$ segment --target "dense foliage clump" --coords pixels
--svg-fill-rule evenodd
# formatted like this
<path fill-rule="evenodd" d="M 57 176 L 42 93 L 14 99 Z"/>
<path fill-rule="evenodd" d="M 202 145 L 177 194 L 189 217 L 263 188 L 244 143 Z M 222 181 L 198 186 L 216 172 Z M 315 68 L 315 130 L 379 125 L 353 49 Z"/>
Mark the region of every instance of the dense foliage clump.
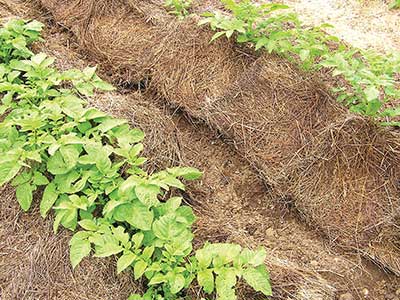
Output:
<path fill-rule="evenodd" d="M 271 296 L 269 275 L 264 265 L 265 249 L 253 250 L 245 249 L 233 244 L 206 244 L 194 253 L 192 247 L 194 215 L 190 207 L 182 204 L 182 197 L 171 196 L 170 189 L 185 190 L 181 179 L 192 180 L 200 178 L 202 174 L 197 169 L 186 167 L 176 167 L 149 174 L 142 168 L 147 159 L 140 156 L 143 146 L 144 132 L 130 127 L 126 120 L 114 118 L 99 110 L 88 106 L 85 98 L 90 97 L 96 89 L 108 91 L 114 89 L 95 74 L 95 68 L 60 72 L 52 66 L 54 59 L 43 53 L 33 54 L 29 47 L 34 41 L 40 40 L 41 23 L 35 21 L 11 20 L 0 29 L 0 90 L 2 94 L 0 132 L 0 186 L 10 181 L 16 190 L 16 197 L 23 211 L 29 211 L 36 191 L 43 190 L 39 211 L 44 218 L 53 209 L 55 213 L 54 232 L 61 226 L 74 231 L 79 228 L 70 241 L 70 259 L 74 268 L 91 252 L 97 257 L 118 256 L 117 273 L 132 268 L 135 279 L 143 278 L 148 287 L 144 295 L 133 295 L 128 299 L 135 300 L 165 299 L 170 300 L 185 298 L 187 288 L 196 280 L 206 294 L 216 293 L 218 299 L 236 299 L 234 288 L 238 279 L 242 278 L 257 291 Z"/>

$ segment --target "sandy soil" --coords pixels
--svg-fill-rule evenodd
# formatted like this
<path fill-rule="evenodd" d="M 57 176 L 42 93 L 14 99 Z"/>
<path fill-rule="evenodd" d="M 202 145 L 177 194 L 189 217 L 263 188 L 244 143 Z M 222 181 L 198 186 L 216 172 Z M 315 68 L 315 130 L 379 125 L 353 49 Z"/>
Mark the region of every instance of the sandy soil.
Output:
<path fill-rule="evenodd" d="M 400 10 L 388 10 L 388 4 L 378 0 L 371 1 L 351 0 L 284 0 L 283 2 L 293 7 L 294 10 L 299 13 L 300 17 L 306 24 L 313 25 L 328 23 L 336 27 L 326 31 L 341 38 L 354 46 L 362 48 L 372 48 L 381 51 L 400 51 Z"/>

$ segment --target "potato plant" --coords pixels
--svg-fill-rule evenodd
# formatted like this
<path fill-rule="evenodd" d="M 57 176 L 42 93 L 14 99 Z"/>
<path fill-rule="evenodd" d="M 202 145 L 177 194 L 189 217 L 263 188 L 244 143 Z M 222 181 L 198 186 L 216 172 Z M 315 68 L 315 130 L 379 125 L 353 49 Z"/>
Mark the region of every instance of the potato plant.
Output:
<path fill-rule="evenodd" d="M 331 26 L 325 23 L 319 27 L 307 28 L 300 22 L 297 15 L 293 13 L 286 13 L 287 6 L 273 3 L 265 4 L 256 4 L 249 0 L 242 0 L 238 2 L 234 0 L 221 0 L 229 14 L 217 11 L 204 13 L 199 25 L 209 24 L 213 30 L 217 31 L 211 40 L 224 36 L 228 38 L 234 36 L 238 43 L 249 43 L 257 50 L 262 49 L 282 56 L 299 64 L 304 70 L 318 70 L 325 68 L 332 70 L 333 76 L 341 76 L 348 82 L 347 86 L 335 88 L 334 92 L 338 94 L 338 101 L 343 102 L 350 110 L 379 120 L 384 125 L 400 126 L 398 119 L 400 115 L 400 108 L 394 104 L 400 97 L 399 83 L 398 79 L 400 71 L 400 56 L 394 54 L 380 55 L 370 50 L 366 51 L 350 47 L 341 43 L 337 37 L 325 33 L 323 29 Z"/>
<path fill-rule="evenodd" d="M 0 29 L 0 90 L 1 94 L 0 151 L 0 185 L 10 182 L 15 187 L 17 200 L 24 211 L 30 210 L 36 191 L 41 190 L 40 213 L 45 218 L 51 210 L 55 212 L 54 227 L 55 233 L 60 226 L 76 232 L 70 242 L 70 259 L 74 268 L 86 257 L 92 254 L 97 257 L 118 256 L 117 273 L 132 269 L 134 278 L 147 284 L 147 290 L 144 295 L 131 295 L 129 300 L 172 300 L 185 298 L 187 289 L 195 280 L 205 293 L 217 295 L 217 299 L 231 300 L 236 298 L 234 288 L 238 280 L 242 279 L 256 290 L 268 296 L 271 292 L 268 273 L 264 265 L 265 249 L 249 250 L 233 244 L 207 244 L 193 254 L 192 237 L 192 227 L 195 217 L 191 208 L 182 204 L 182 197 L 171 196 L 170 189 L 185 190 L 182 180 L 194 180 L 201 177 L 201 172 L 192 167 L 175 167 L 149 174 L 142 168 L 147 159 L 142 156 L 144 132 L 129 126 L 126 120 L 114 118 L 99 110 L 88 106 L 86 98 L 92 96 L 95 89 L 108 91 L 114 88 L 99 78 L 93 68 L 60 72 L 52 66 L 54 59 L 43 53 L 33 54 L 28 46 L 40 39 L 42 24 L 35 21 L 11 20 Z"/>

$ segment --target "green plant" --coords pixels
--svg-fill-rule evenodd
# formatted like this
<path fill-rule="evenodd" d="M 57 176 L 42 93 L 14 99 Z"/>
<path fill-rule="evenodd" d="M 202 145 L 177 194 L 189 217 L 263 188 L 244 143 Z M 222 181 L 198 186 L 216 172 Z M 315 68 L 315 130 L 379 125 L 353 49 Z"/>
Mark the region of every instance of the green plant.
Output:
<path fill-rule="evenodd" d="M 400 8 L 400 0 L 396 0 L 392 1 L 389 5 L 389 9 L 396 9 Z"/>
<path fill-rule="evenodd" d="M 93 252 L 96 257 L 118 256 L 117 273 L 132 268 L 136 280 L 142 278 L 149 288 L 144 295 L 133 295 L 128 299 L 167 300 L 183 299 L 187 289 L 195 278 L 206 293 L 216 292 L 219 299 L 236 299 L 234 288 L 237 278 L 242 278 L 256 290 L 267 295 L 271 294 L 268 272 L 263 264 L 265 257 L 265 250 L 253 251 L 229 244 L 207 244 L 193 255 L 192 242 L 193 236 L 192 227 L 195 217 L 191 208 L 182 204 L 182 198 L 174 195 L 175 191 L 186 189 L 181 180 L 197 180 L 202 174 L 197 169 L 186 167 L 176 167 L 149 174 L 141 168 L 147 159 L 140 156 L 143 146 L 144 133 L 137 129 L 131 129 L 126 120 L 117 119 L 87 105 L 85 98 L 90 97 L 95 89 L 113 90 L 112 86 L 100 79 L 95 73 L 95 68 L 60 72 L 51 66 L 55 60 L 43 53 L 33 54 L 29 48 L 30 44 L 39 39 L 42 24 L 34 21 L 12 20 L 0 29 L 0 91 L 2 95 L 0 131 L 0 185 L 10 182 L 16 189 L 16 197 L 22 209 L 27 212 L 31 207 L 34 194 L 39 188 L 43 190 L 40 206 L 40 214 L 45 218 L 52 209 L 56 212 L 53 227 L 56 232 L 60 225 L 74 231 L 79 228 L 70 241 L 70 258 L 73 268 Z"/>
<path fill-rule="evenodd" d="M 192 3 L 192 0 L 165 0 L 165 4 L 164 4 L 167 8 L 171 9 L 171 13 L 176 15 L 181 18 L 183 18 L 189 14 L 188 10 L 190 7 Z"/>
<path fill-rule="evenodd" d="M 372 117 L 381 121 L 383 125 L 389 125 L 400 126 L 398 119 L 400 115 L 400 108 L 393 106 L 400 97 L 398 77 L 400 72 L 400 57 L 394 54 L 380 55 L 372 51 L 366 51 L 350 47 L 341 43 L 338 38 L 324 33 L 324 28 L 332 26 L 324 24 L 319 27 L 309 28 L 302 25 L 296 14 L 282 12 L 289 7 L 279 4 L 255 4 L 248 0 L 244 0 L 237 2 L 233 0 L 221 0 L 230 14 L 218 12 L 210 12 L 203 14 L 204 18 L 200 21 L 198 25 L 210 24 L 211 28 L 217 31 L 212 38 L 211 41 L 223 36 L 229 38 L 234 36 L 239 43 L 247 43 L 253 46 L 256 50 L 263 49 L 282 56 L 297 64 L 304 69 L 317 71 L 324 67 L 332 70 L 333 76 L 341 76 L 347 82 L 346 86 L 335 87 L 334 91 L 338 96 L 338 100 L 346 105 L 351 111 Z"/>

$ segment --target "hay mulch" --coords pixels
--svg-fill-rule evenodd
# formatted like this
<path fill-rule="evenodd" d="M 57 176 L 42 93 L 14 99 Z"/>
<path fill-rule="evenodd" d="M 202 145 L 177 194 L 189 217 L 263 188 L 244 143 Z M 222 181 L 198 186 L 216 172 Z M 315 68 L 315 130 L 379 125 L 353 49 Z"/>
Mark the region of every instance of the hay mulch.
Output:
<path fill-rule="evenodd" d="M 177 21 L 161 9 L 157 1 L 147 2 L 130 0 L 123 3 L 119 1 L 70 1 L 62 3 L 52 0 L 41 0 L 42 4 L 53 13 L 57 20 L 72 29 L 84 51 L 107 69 L 113 70 L 109 75 L 115 82 L 150 79 L 150 89 L 174 106 L 182 108 L 191 115 L 207 121 L 212 128 L 220 130 L 253 165 L 260 169 L 268 184 L 285 198 L 291 198 L 292 203 L 312 226 L 320 228 L 330 240 L 345 246 L 363 251 L 369 243 L 383 243 L 396 239 L 396 217 L 393 213 L 399 205 L 398 192 L 393 183 L 398 180 L 397 173 L 385 166 L 398 165 L 392 141 L 397 144 L 398 137 L 371 145 L 371 140 L 355 125 L 350 125 L 349 130 L 360 134 L 357 141 L 348 139 L 346 132 L 340 133 L 342 120 L 353 117 L 331 98 L 322 84 L 282 60 L 268 56 L 257 59 L 250 51 L 238 47 L 224 40 L 209 45 L 209 39 L 212 33 L 195 25 L 195 20 Z M 372 156 L 378 160 L 372 162 L 375 166 L 359 164 L 364 158 L 348 162 L 349 158 L 354 158 L 353 153 Z M 334 144 L 330 144 L 329 130 L 336 125 L 337 137 L 345 139 Z M 364 120 L 366 127 L 375 136 L 381 131 L 368 120 Z M 336 152 L 336 156 L 323 156 L 332 152 Z M 139 76 L 132 76 L 126 73 L 133 72 Z M 384 167 L 377 165 L 380 158 Z M 337 212 L 337 208 L 343 209 L 345 213 Z M 382 173 L 385 177 L 386 186 L 382 180 Z M 319 155 L 320 147 L 325 152 Z M 336 203 L 330 209 L 330 203 Z M 391 188 L 384 192 L 385 187 Z"/>
<path fill-rule="evenodd" d="M 399 176 L 399 136 L 386 130 L 366 119 L 350 114 L 323 91 L 323 87 L 308 75 L 298 71 L 285 61 L 276 57 L 266 56 L 257 60 L 222 98 L 210 103 L 201 114 L 207 116 L 207 123 L 211 124 L 231 140 L 234 145 L 248 160 L 254 164 L 277 192 L 284 196 L 292 198 L 293 204 L 308 223 L 318 227 L 330 240 L 352 249 L 366 249 L 371 242 L 385 244 L 389 241 L 393 242 L 398 238 L 399 192 L 397 184 Z"/>
<path fill-rule="evenodd" d="M 206 122 L 213 126 L 228 138 L 241 153 L 261 171 L 269 184 L 277 188 L 286 189 L 287 173 L 302 158 L 300 154 L 302 148 L 310 143 L 313 137 L 323 128 L 332 122 L 339 116 L 347 113 L 345 109 L 331 100 L 321 86 L 312 81 L 309 74 L 301 73 L 285 60 L 274 56 L 267 55 L 260 58 L 246 70 L 226 92 L 220 98 L 216 98 L 203 108 L 201 114 L 206 118 Z"/>
<path fill-rule="evenodd" d="M 377 261 L 382 255 L 381 264 L 388 266 L 399 275 L 400 267 L 399 248 L 400 229 L 400 193 L 399 189 L 400 163 L 400 138 L 398 134 L 387 130 L 363 118 L 351 115 L 346 118 L 339 120 L 323 129 L 308 148 L 307 156 L 293 172 L 290 179 L 290 188 L 297 208 L 302 212 L 305 219 L 312 219 L 312 223 L 317 224 L 330 239 L 344 246 L 374 253 Z"/>
<path fill-rule="evenodd" d="M 233 43 L 228 45 L 223 41 L 209 43 L 212 34 L 208 29 L 196 27 L 197 20 L 189 19 L 177 22 L 175 17 L 167 14 L 164 9 L 160 12 L 159 6 L 149 3 L 130 1 L 125 6 L 113 1 L 107 6 L 105 0 L 98 3 L 91 1 L 84 2 L 76 0 L 63 4 L 53 0 L 42 0 L 42 5 L 52 13 L 58 22 L 69 27 L 76 36 L 81 47 L 89 54 L 92 59 L 103 66 L 110 79 L 117 84 L 136 83 L 143 81 L 150 81 L 150 87 L 171 104 L 190 110 L 193 114 L 211 99 L 222 94 L 248 66 L 255 58 L 251 52 L 236 47 Z M 154 12 L 154 18 L 141 14 L 144 9 Z"/>
<path fill-rule="evenodd" d="M 115 259 L 86 259 L 76 270 L 72 270 L 68 256 L 68 243 L 72 233 L 62 229 L 56 236 L 52 230 L 52 218 L 42 220 L 37 207 L 39 195 L 35 198 L 34 207 L 28 214 L 22 213 L 15 198 L 13 189 L 7 187 L 2 190 L 0 221 L 0 294 L 2 299 L 117 299 L 126 299 L 131 292 L 141 292 L 141 285 L 133 281 L 131 274 L 127 272 L 118 277 L 115 273 Z M 201 143 L 196 143 L 197 130 L 188 126 L 191 136 L 180 134 L 173 120 L 163 108 L 157 107 L 149 97 L 139 92 L 123 95 L 116 93 L 97 94 L 91 101 L 91 104 L 117 117 L 126 118 L 132 126 L 138 126 L 146 132 L 145 153 L 153 163 L 146 166 L 152 170 L 179 163 L 189 163 L 197 159 L 197 167 L 204 167 L 207 174 L 219 174 L 213 180 L 196 184 L 188 189 L 188 193 L 195 199 L 207 199 L 217 203 L 222 196 L 212 194 L 218 187 L 212 181 L 220 182 L 226 177 L 215 171 L 215 167 L 211 165 L 206 166 L 198 163 L 200 157 L 214 157 L 213 148 L 204 147 L 204 143 L 208 143 L 208 138 L 201 139 Z M 302 295 L 304 290 L 310 289 L 319 295 L 324 295 L 324 299 L 333 299 L 334 288 L 316 272 L 306 267 L 298 265 L 286 257 L 270 256 L 267 262 L 271 269 L 277 299 L 282 297 L 287 298 L 289 294 Z M 57 67 L 63 70 L 71 68 L 81 68 L 94 63 L 76 52 L 76 46 L 70 39 L 68 33 L 55 30 L 45 31 L 46 42 L 37 45 L 35 51 L 43 51 L 57 58 Z M 203 239 L 213 232 L 216 225 L 215 220 L 202 218 L 197 228 L 198 238 L 196 242 L 200 245 Z M 219 160 L 226 160 L 236 156 L 223 143 L 219 142 Z M 234 169 L 244 168 L 249 175 L 256 177 L 243 161 L 238 162 L 236 157 Z M 239 291 L 242 299 L 255 298 L 254 293 L 243 287 Z M 235 239 L 245 246 L 255 246 L 257 241 L 247 240 L 246 235 Z M 236 189 L 247 185 L 237 177 L 233 186 Z M 192 144 L 197 144 L 199 152 L 192 151 Z M 237 198 L 247 191 L 236 191 Z M 214 241 L 220 240 L 215 235 L 208 238 Z M 238 226 L 245 220 L 236 219 Z M 233 228 L 226 230 L 227 237 Z M 261 189 L 264 185 L 259 181 L 258 185 Z M 292 299 L 306 299 L 296 296 Z M 199 211 L 202 205 L 197 202 Z"/>

